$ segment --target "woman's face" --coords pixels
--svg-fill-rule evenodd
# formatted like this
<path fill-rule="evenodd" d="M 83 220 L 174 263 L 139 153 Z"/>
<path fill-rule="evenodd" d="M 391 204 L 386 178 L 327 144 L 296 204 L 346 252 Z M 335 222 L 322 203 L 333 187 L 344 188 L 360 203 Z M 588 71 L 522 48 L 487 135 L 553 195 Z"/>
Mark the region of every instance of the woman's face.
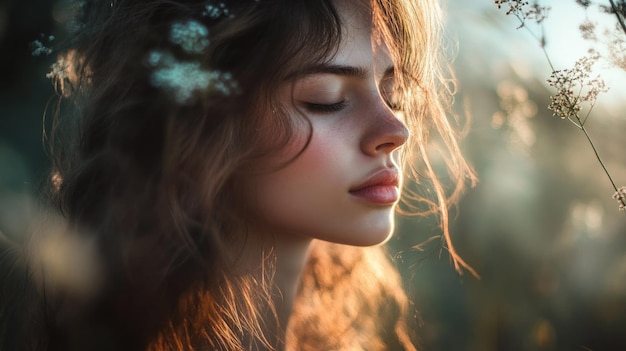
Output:
<path fill-rule="evenodd" d="M 302 150 L 310 133 L 310 142 L 296 158 L 274 171 L 251 176 L 244 183 L 245 200 L 250 211 L 253 228 L 279 236 L 314 238 L 337 243 L 362 246 L 379 244 L 389 238 L 394 228 L 394 210 L 399 198 L 402 177 L 394 155 L 407 139 L 408 129 L 388 105 L 384 92 L 389 91 L 393 82 L 393 65 L 384 48 L 376 46 L 371 39 L 371 22 L 361 9 L 353 6 L 341 6 L 339 11 L 344 23 L 344 36 L 338 52 L 327 64 L 305 67 L 295 79 L 284 83 L 279 96 L 283 106 L 289 106 L 295 120 L 301 118 L 298 114 L 303 113 L 310 122 L 311 128 L 297 129 L 295 138 L 280 155 L 274 155 L 269 163 L 279 165 L 290 160 Z"/>

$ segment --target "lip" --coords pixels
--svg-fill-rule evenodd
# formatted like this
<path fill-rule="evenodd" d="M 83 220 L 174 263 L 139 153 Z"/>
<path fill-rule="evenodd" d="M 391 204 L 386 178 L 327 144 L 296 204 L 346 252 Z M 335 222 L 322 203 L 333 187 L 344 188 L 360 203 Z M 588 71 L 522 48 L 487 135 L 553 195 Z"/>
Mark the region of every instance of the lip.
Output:
<path fill-rule="evenodd" d="M 398 201 L 400 195 L 399 186 L 399 173 L 397 169 L 393 168 L 386 168 L 376 172 L 361 183 L 349 189 L 349 193 L 358 198 L 367 202 L 384 205 L 392 204 Z"/>

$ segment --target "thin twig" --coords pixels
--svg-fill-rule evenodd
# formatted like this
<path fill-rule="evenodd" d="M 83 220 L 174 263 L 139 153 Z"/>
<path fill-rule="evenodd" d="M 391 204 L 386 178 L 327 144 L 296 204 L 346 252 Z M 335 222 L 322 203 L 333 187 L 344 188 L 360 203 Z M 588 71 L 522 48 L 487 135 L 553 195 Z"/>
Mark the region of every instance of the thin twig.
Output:
<path fill-rule="evenodd" d="M 596 149 L 594 144 L 591 139 L 589 134 L 584 126 L 580 128 L 584 133 L 588 140 L 594 152 L 597 159 L 601 165 L 606 174 L 610 181 L 616 193 L 619 193 L 618 189 L 609 172 Z M 618 196 L 617 199 L 622 205 L 622 206 L 626 206 L 626 202 L 622 199 L 624 198 Z"/>
<path fill-rule="evenodd" d="M 581 130 L 583 131 L 593 150 L 597 159 L 601 165 L 606 174 L 610 181 L 613 187 L 616 192 L 618 191 L 617 187 L 605 165 L 600 156 L 585 127 L 581 125 Z"/>
<path fill-rule="evenodd" d="M 590 105 L 590 107 L 585 116 L 582 120 L 581 122 L 581 126 L 585 126 L 584 125 L 586 122 L 593 109 L 594 105 L 595 107 L 595 102 L 591 102 Z"/>
<path fill-rule="evenodd" d="M 568 115 L 567 119 L 574 125 L 578 128 L 581 129 L 582 127 L 582 125 L 580 125 L 570 117 Z"/>

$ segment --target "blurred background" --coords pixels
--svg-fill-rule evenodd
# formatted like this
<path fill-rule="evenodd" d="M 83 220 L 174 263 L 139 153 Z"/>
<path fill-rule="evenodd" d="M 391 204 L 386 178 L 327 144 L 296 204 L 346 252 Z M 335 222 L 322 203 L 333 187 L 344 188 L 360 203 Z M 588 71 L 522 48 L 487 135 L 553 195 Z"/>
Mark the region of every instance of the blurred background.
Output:
<path fill-rule="evenodd" d="M 594 1 L 586 10 L 574 0 L 541 1 L 552 8 L 541 27 L 529 20 L 523 29 L 515 17 L 505 15 L 508 5 L 498 10 L 493 1 L 448 0 L 443 2 L 446 9 L 448 37 L 457 44 L 454 64 L 459 82 L 456 110 L 471 116 L 471 128 L 462 148 L 477 170 L 480 183 L 466 195 L 460 204 L 453 234 L 458 251 L 481 275 L 480 281 L 467 273 L 460 277 L 454 272 L 445 251 L 435 250 L 414 266 L 405 254 L 406 276 L 422 318 L 421 335 L 425 350 L 592 350 L 597 351 L 626 350 L 626 213 L 618 211 L 617 202 L 611 197 L 615 190 L 604 173 L 582 131 L 569 122 L 553 115 L 547 107 L 555 90 L 546 83 L 551 71 L 539 43 L 527 29 L 539 36 L 545 32 L 546 50 L 556 70 L 570 67 L 592 47 L 609 57 L 613 51 L 624 58 L 624 33 L 616 31 L 617 19 L 597 9 L 599 4 L 610 6 L 609 1 Z M 600 95 L 586 125 L 595 145 L 618 186 L 626 184 L 626 120 L 624 112 L 626 105 L 625 72 L 601 60 L 592 76 L 600 73 L 611 90 Z M 435 224 L 417 220 L 403 221 L 402 233 L 431 233 Z M 588 22 L 596 24 L 597 41 L 583 40 L 579 26 Z"/>
<path fill-rule="evenodd" d="M 418 311 L 420 323 L 418 333 L 426 351 L 557 350 L 626 350 L 626 213 L 619 212 L 613 189 L 582 132 L 566 120 L 555 117 L 547 107 L 554 90 L 545 82 L 551 71 L 537 40 L 511 16 L 505 16 L 506 8 L 498 10 L 492 1 L 445 0 L 448 36 L 459 83 L 456 110 L 471 117 L 471 126 L 462 147 L 479 175 L 480 183 L 466 194 L 457 211 L 452 235 L 458 251 L 480 274 L 480 279 L 456 273 L 438 240 L 426 245 L 423 252 L 406 252 L 397 258 Z M 62 42 L 62 29 L 67 23 L 66 0 L 3 0 L 0 4 L 0 58 L 3 71 L 0 81 L 0 230 L 17 233 L 25 227 L 21 215 L 31 208 L 32 198 L 44 180 L 48 162 L 42 145 L 42 117 L 55 91 L 46 76 L 55 55 L 32 56 L 34 40 L 53 48 Z M 599 152 L 618 186 L 626 184 L 626 121 L 624 117 L 626 73 L 601 62 L 597 65 L 611 91 L 601 95 L 586 125 Z M 591 47 L 603 48 L 603 43 L 582 40 L 579 26 L 587 19 L 606 26 L 614 32 L 615 17 L 600 12 L 595 4 L 585 10 L 573 0 L 546 0 L 552 8 L 543 24 L 547 51 L 556 69 L 569 68 Z M 438 233 L 435 219 L 401 218 L 399 226 L 400 235 L 390 244 L 399 249 L 423 241 Z M 527 24 L 540 34 L 541 28 Z"/>

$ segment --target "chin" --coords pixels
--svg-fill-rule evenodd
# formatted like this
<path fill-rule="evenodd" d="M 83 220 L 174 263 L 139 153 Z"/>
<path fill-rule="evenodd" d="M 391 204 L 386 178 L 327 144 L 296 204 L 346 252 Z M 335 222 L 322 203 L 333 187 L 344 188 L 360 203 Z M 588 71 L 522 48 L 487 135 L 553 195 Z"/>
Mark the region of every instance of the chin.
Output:
<path fill-rule="evenodd" d="M 329 241 L 333 241 L 340 244 L 365 247 L 381 245 L 385 243 L 393 236 L 394 230 L 394 225 L 393 221 L 388 223 L 381 223 L 377 226 L 371 226 L 364 228 L 355 229 L 349 233 L 336 238 L 339 240 L 327 240 Z"/>
<path fill-rule="evenodd" d="M 382 216 L 377 216 L 368 221 L 364 221 L 360 230 L 355 230 L 356 237 L 354 237 L 354 243 L 351 245 L 360 246 L 374 246 L 386 243 L 393 235 L 395 227 L 395 221 L 393 213 L 387 213 Z"/>
<path fill-rule="evenodd" d="M 353 245 L 356 246 L 375 246 L 384 244 L 392 237 L 393 233 L 393 226 L 386 231 L 368 234 L 362 235 L 364 236 L 359 237 Z"/>

